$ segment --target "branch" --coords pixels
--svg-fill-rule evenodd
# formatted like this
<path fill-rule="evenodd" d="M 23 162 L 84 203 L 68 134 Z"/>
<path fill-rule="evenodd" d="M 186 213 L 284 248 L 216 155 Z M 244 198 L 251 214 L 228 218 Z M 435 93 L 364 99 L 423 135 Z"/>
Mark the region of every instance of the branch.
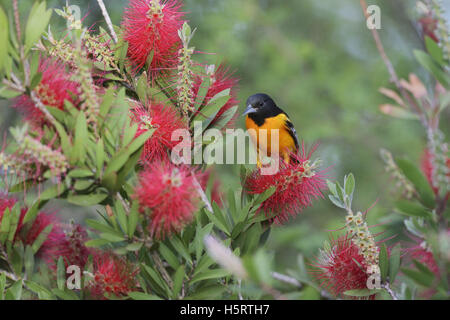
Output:
<path fill-rule="evenodd" d="M 386 283 L 380 286 L 385 289 L 389 294 L 393 300 L 398 300 L 398 298 L 394 291 L 391 289 L 389 283 Z"/>
<path fill-rule="evenodd" d="M 192 169 L 191 174 L 193 178 L 194 186 L 196 189 L 199 195 L 204 203 L 206 208 L 209 212 L 213 213 L 212 205 L 211 204 L 197 179 L 197 178 L 194 171 Z"/>
<path fill-rule="evenodd" d="M 273 278 L 282 282 L 284 282 L 288 284 L 290 284 L 299 288 L 302 288 L 302 284 L 296 279 L 283 274 L 278 273 L 276 272 L 272 272 L 271 274 Z"/>
<path fill-rule="evenodd" d="M 402 95 L 408 102 L 411 107 L 415 110 L 425 126 L 427 122 L 422 113 L 419 107 L 413 100 L 409 94 L 406 91 L 401 84 L 394 67 L 387 55 L 385 51 L 378 33 L 376 28 L 372 28 L 371 31 L 373 37 L 377 48 L 386 66 L 391 78 L 391 80 L 396 86 Z M 366 19 L 370 17 L 367 12 L 367 4 L 365 0 L 360 0 L 361 6 Z"/>
<path fill-rule="evenodd" d="M 103 0 L 97 0 L 98 3 L 101 9 L 103 15 L 107 24 L 113 39 L 116 44 L 118 42 L 118 38 L 113 27 L 112 22 L 105 6 Z"/>

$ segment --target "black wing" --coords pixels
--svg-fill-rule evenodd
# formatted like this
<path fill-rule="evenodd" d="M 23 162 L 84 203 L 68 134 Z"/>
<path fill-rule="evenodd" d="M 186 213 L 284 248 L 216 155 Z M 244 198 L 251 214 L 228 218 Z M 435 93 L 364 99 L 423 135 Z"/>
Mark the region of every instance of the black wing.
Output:
<path fill-rule="evenodd" d="M 288 129 L 288 131 L 291 136 L 294 140 L 296 148 L 298 151 L 299 145 L 299 143 L 296 131 L 293 124 L 290 120 L 287 114 L 286 115 L 287 117 L 286 122 L 286 126 Z"/>

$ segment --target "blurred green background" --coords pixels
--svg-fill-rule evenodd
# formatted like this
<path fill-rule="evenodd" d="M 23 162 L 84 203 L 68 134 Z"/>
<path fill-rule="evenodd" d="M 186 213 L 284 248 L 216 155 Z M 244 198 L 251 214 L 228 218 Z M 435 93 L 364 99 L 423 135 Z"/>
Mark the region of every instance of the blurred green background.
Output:
<path fill-rule="evenodd" d="M 380 86 L 392 88 L 387 71 L 376 49 L 370 32 L 367 28 L 359 2 L 355 0 L 283 0 L 184 0 L 184 8 L 191 26 L 199 28 L 192 43 L 199 51 L 217 54 L 213 55 L 198 54 L 196 58 L 203 62 L 216 63 L 225 62 L 240 80 L 240 113 L 248 96 L 257 92 L 269 93 L 290 116 L 300 136 L 308 144 L 321 143 L 315 155 L 322 159 L 325 167 L 329 167 L 330 178 L 342 181 L 345 174 L 351 172 L 355 174 L 357 186 L 354 201 L 355 210 L 365 210 L 378 200 L 368 216 L 370 224 L 389 222 L 373 231 L 386 231 L 383 237 L 397 235 L 394 241 L 404 238 L 400 216 L 391 211 L 396 188 L 386 172 L 379 155 L 380 148 L 391 150 L 395 156 L 405 156 L 418 163 L 425 144 L 425 134 L 418 122 L 389 118 L 379 112 L 378 106 L 389 101 L 377 91 Z M 345 213 L 332 205 L 326 197 L 283 226 L 273 228 L 267 246 L 275 254 L 277 269 L 295 268 L 297 256 L 300 252 L 311 258 L 329 235 L 328 230 L 343 227 Z M 406 78 L 410 72 L 416 73 L 426 84 L 430 78 L 414 59 L 412 49 L 422 49 L 421 37 L 415 26 L 415 0 L 379 1 L 370 0 L 368 4 L 378 4 L 381 9 L 381 40 L 400 77 Z M 85 25 L 105 25 L 95 0 L 73 0 L 69 3 L 79 5 L 87 15 Z M 236 188 L 239 184 L 239 167 L 226 165 L 216 169 L 225 188 Z M 18 120 L 17 113 L 0 100 L 0 128 L 2 133 Z M 120 23 L 126 0 L 104 0 L 114 24 Z M 87 210 L 54 204 L 66 217 L 81 220 Z M 54 14 L 51 22 L 53 30 L 64 30 L 63 20 Z M 20 0 L 22 18 L 31 6 L 32 0 Z M 442 128 L 448 135 L 449 109 L 442 119 Z M 52 7 L 62 7 L 66 1 L 54 0 L 47 2 Z M 238 119 L 237 126 L 244 127 L 243 119 Z M 450 12 L 450 2 L 446 2 L 447 12 Z"/>

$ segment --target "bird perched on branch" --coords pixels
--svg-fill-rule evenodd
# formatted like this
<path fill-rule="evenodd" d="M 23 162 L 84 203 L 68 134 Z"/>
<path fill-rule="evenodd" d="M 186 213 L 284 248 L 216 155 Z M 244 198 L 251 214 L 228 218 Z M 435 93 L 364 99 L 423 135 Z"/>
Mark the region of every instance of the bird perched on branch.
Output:
<path fill-rule="evenodd" d="M 260 152 L 268 156 L 273 156 L 272 152 L 277 152 L 288 164 L 291 160 L 291 155 L 296 153 L 299 147 L 299 144 L 296 131 L 293 124 L 286 113 L 280 108 L 276 104 L 271 97 L 263 93 L 259 93 L 251 96 L 247 99 L 247 107 L 243 114 L 246 116 L 246 127 L 254 144 L 256 145 L 258 154 L 258 167 L 261 167 L 260 156 Z M 278 139 L 274 142 L 278 144 L 274 147 L 271 142 L 272 129 L 278 130 Z M 267 134 L 264 131 L 260 133 L 260 129 L 266 129 Z"/>

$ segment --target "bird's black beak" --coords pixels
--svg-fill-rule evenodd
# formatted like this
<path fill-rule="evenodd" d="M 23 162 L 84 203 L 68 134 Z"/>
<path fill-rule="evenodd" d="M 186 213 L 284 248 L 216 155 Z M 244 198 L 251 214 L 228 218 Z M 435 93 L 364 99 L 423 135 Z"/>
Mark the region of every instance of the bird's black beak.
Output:
<path fill-rule="evenodd" d="M 246 109 L 242 115 L 243 116 L 248 114 L 257 112 L 257 109 L 253 108 L 252 105 L 248 105 Z"/>

